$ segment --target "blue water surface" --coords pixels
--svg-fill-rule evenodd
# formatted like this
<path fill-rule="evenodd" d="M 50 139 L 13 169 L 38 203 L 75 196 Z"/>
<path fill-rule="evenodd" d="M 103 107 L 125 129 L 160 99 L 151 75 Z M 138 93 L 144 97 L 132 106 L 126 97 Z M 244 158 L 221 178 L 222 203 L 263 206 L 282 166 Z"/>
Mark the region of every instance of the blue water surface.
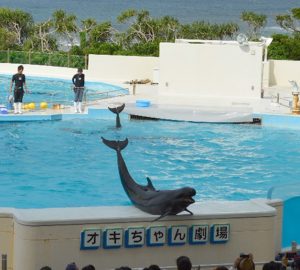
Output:
<path fill-rule="evenodd" d="M 157 189 L 171 189 L 186 186 L 193 186 L 197 191 L 196 200 L 243 200 L 253 198 L 266 198 L 268 189 L 273 186 L 298 181 L 300 172 L 299 160 L 300 152 L 300 133 L 295 130 L 276 129 L 253 125 L 229 125 L 203 124 L 180 122 L 124 120 L 122 129 L 116 131 L 114 119 L 106 120 L 77 119 L 51 122 L 2 123 L 0 135 L 0 175 L 1 187 L 0 206 L 7 206 L 21 208 L 115 205 L 129 205 L 130 203 L 121 185 L 117 167 L 116 153 L 101 142 L 100 137 L 122 140 L 128 136 L 129 144 L 122 152 L 131 174 L 141 184 L 145 184 L 148 175 Z"/>

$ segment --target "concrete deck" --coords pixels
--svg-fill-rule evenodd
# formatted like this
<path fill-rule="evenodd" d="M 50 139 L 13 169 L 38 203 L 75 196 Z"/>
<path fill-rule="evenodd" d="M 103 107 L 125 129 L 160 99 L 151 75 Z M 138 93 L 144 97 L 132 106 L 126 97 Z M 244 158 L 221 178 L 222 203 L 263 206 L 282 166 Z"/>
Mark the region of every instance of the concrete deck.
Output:
<path fill-rule="evenodd" d="M 128 95 L 95 101 L 86 105 L 85 110 L 83 114 L 76 114 L 71 106 L 67 106 L 63 109 L 57 110 L 52 109 L 42 110 L 25 111 L 22 115 L 15 115 L 11 113 L 7 115 L 0 115 L 0 122 L 19 121 L 33 121 L 56 120 L 91 117 L 95 116 L 93 110 L 105 109 L 109 106 L 113 106 L 117 104 L 125 103 L 126 105 L 124 112 L 130 115 L 170 120 L 201 122 L 229 123 L 234 122 L 238 123 L 243 122 L 252 122 L 252 118 L 266 118 L 265 124 L 269 124 L 273 126 L 280 116 L 283 122 L 289 119 L 292 126 L 300 126 L 300 117 L 292 114 L 290 106 L 292 101 L 291 89 L 287 87 L 280 87 L 276 86 L 270 87 L 264 90 L 264 98 L 258 99 L 226 98 L 214 98 L 210 97 L 194 98 L 190 98 L 179 96 L 166 96 L 158 95 L 158 85 L 136 85 L 135 91 L 133 91 L 133 86 L 128 84 L 123 84 L 123 87 L 129 87 L 130 94 Z M 136 101 L 141 99 L 148 100 L 152 103 L 149 107 L 136 107 Z M 277 94 L 279 94 L 279 104 L 277 101 Z"/>
<path fill-rule="evenodd" d="M 250 112 L 251 111 L 255 114 L 291 114 L 291 110 L 288 106 L 292 100 L 292 96 L 290 88 L 284 87 L 271 87 L 264 90 L 264 98 L 258 99 L 229 98 L 197 97 L 189 98 L 182 96 L 166 96 L 158 95 L 158 85 L 137 85 L 134 94 L 132 85 L 129 86 L 130 95 L 122 97 L 117 97 L 105 100 L 101 100 L 91 106 L 101 108 L 106 108 L 112 103 L 118 103 L 135 104 L 136 100 L 143 99 L 151 101 L 151 104 L 157 106 L 158 111 L 166 107 L 178 106 L 178 108 L 183 107 L 187 107 L 196 108 L 200 111 L 213 111 L 213 110 L 226 112 L 231 111 L 233 112 L 238 111 Z M 276 103 L 276 94 L 280 93 L 280 104 Z M 145 111 L 145 108 L 134 108 L 137 110 Z"/>

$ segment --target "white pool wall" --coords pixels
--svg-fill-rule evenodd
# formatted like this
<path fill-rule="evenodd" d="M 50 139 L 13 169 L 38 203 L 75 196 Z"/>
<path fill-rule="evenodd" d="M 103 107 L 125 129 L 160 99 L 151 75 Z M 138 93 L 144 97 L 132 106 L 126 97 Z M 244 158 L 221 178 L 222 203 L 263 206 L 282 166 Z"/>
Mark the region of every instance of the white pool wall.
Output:
<path fill-rule="evenodd" d="M 284 60 L 270 60 L 269 63 L 269 86 L 279 85 L 280 86 L 285 86 L 292 87 L 288 80 L 293 80 L 297 82 L 299 86 L 300 84 L 300 77 L 299 73 L 300 67 L 300 61 Z"/>
<path fill-rule="evenodd" d="M 260 98 L 261 94 L 262 74 L 262 58 L 263 46 L 259 43 L 248 44 L 250 46 L 241 46 L 237 43 L 225 43 L 207 44 L 173 43 L 160 43 L 160 82 L 159 95 L 177 95 L 195 97 L 193 96 L 212 97 L 227 97 Z"/>
<path fill-rule="evenodd" d="M 89 57 L 89 66 L 88 75 L 92 77 L 102 78 L 106 80 L 111 80 L 126 81 L 137 80 L 150 79 L 152 82 L 154 78 L 154 70 L 159 67 L 159 58 L 157 57 L 126 56 L 106 55 L 95 55 L 91 54 Z"/>
<path fill-rule="evenodd" d="M 39 269 L 46 264 L 55 269 L 63 269 L 67 263 L 74 261 L 81 267 L 88 264 L 94 264 L 97 269 L 111 269 L 123 265 L 128 265 L 132 267 L 143 267 L 154 263 L 164 266 L 175 265 L 175 258 L 181 255 L 188 255 L 194 264 L 213 264 L 232 263 L 240 252 L 253 252 L 256 262 L 264 262 L 273 260 L 275 254 L 278 250 L 278 239 L 282 237 L 277 223 L 281 224 L 281 202 L 277 201 L 272 204 L 276 207 L 269 206 L 268 202 L 251 200 L 238 202 L 223 202 L 213 201 L 194 204 L 189 208 L 194 212 L 194 216 L 183 216 L 169 217 L 153 223 L 154 217 L 143 212 L 132 206 L 114 207 L 94 207 L 47 209 L 0 209 L 0 255 L 7 254 L 8 258 L 8 270 L 26 270 Z M 103 229 L 120 227 L 125 229 L 129 227 L 144 227 L 160 225 L 166 226 L 183 225 L 190 226 L 194 224 L 230 224 L 230 239 L 227 243 L 216 244 L 173 246 L 129 248 L 121 247 L 120 249 L 108 250 L 101 248 L 97 250 L 80 250 L 80 234 L 82 230 L 93 228 Z"/>
<path fill-rule="evenodd" d="M 255 92 L 251 90 L 250 95 L 255 95 L 255 99 L 260 93 L 257 86 L 257 80 L 261 80 L 262 87 L 278 86 L 283 87 L 290 87 L 289 80 L 295 80 L 300 86 L 300 79 L 297 71 L 300 69 L 300 61 L 282 60 L 273 60 L 263 63 L 261 59 L 259 63 L 257 63 L 260 53 L 256 52 L 258 46 L 255 50 L 255 55 L 251 55 L 251 51 L 247 52 L 240 51 L 236 45 L 232 45 L 231 49 L 227 46 L 223 45 L 220 50 L 226 50 L 237 49 L 232 54 L 224 51 L 227 60 L 219 57 L 209 58 L 200 58 L 202 52 L 197 48 L 197 44 L 175 44 L 162 43 L 163 50 L 160 57 L 124 56 L 94 55 L 89 55 L 89 69 L 84 71 L 86 75 L 86 79 L 90 81 L 99 81 L 122 84 L 126 81 L 135 80 L 148 79 L 153 80 L 155 76 L 162 86 L 159 89 L 159 94 L 168 95 L 172 98 L 171 94 L 185 96 L 187 99 L 189 95 L 201 97 L 207 95 L 208 88 L 211 96 L 216 95 L 220 98 L 234 95 L 231 88 L 236 83 L 236 79 L 245 78 L 238 72 L 232 73 L 230 78 L 232 79 L 230 88 L 224 87 L 223 82 L 228 79 L 226 72 L 224 75 L 224 69 L 230 71 L 230 66 L 238 62 L 231 63 L 232 59 L 239 59 L 238 54 L 244 54 L 247 59 L 246 63 L 242 62 L 238 68 L 243 75 L 246 72 L 249 76 L 246 82 L 251 79 L 250 83 L 255 82 Z M 55 67 L 51 66 L 30 65 L 24 64 L 26 75 L 33 76 L 54 77 L 58 78 L 69 79 L 76 73 L 76 68 Z M 19 64 L 0 63 L 0 74 L 15 74 Z M 218 58 L 222 59 L 220 66 L 221 72 L 214 69 L 210 69 L 210 74 L 207 78 L 203 78 L 203 73 L 200 72 L 199 67 L 203 69 L 214 66 L 212 61 L 219 61 Z M 254 61 L 248 65 L 245 71 L 245 65 L 248 61 Z M 236 98 L 245 92 L 238 92 Z M 216 83 L 221 84 L 211 90 Z M 252 81 L 253 75 L 258 76 Z M 174 83 L 176 79 L 180 84 Z M 213 45 L 215 51 L 217 46 Z M 171 46 L 176 46 L 170 50 Z M 204 87 L 203 81 L 207 87 Z"/>
<path fill-rule="evenodd" d="M 71 80 L 73 76 L 77 71 L 78 70 L 74 68 L 58 67 L 51 66 L 33 65 L 23 64 L 24 68 L 24 74 L 28 76 L 52 77 L 54 78 L 69 79 Z M 1 74 L 7 74 L 12 75 L 16 73 L 17 73 L 17 67 L 21 64 L 0 63 L 0 68 Z"/>

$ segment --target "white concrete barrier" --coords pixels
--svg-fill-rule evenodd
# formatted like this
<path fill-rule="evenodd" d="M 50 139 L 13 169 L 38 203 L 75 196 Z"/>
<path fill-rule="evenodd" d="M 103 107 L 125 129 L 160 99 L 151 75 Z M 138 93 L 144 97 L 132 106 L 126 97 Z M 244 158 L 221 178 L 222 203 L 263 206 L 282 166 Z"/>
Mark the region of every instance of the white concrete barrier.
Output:
<path fill-rule="evenodd" d="M 160 43 L 160 82 L 159 95 L 176 95 L 188 97 L 227 97 L 260 98 L 261 94 L 262 78 L 262 54 L 263 46 L 259 43 L 252 43 L 247 46 L 240 46 L 236 43 L 230 42 L 231 43 L 221 42 L 223 43 L 209 44 L 171 43 Z"/>
<path fill-rule="evenodd" d="M 77 68 L 72 68 L 52 66 L 38 65 L 34 65 L 24 64 L 24 74 L 28 76 L 46 77 L 63 79 L 70 80 L 70 84 L 73 75 L 77 73 Z M 87 70 L 83 70 L 85 77 L 85 81 L 95 81 L 111 83 L 115 83 L 119 85 L 121 84 L 122 80 L 116 77 L 113 81 L 97 75 L 97 73 L 90 72 Z M 17 72 L 17 67 L 21 64 L 0 63 L 0 74 L 5 74 L 12 75 Z M 106 77 L 113 77 L 113 73 L 112 75 Z"/>
<path fill-rule="evenodd" d="M 88 74 L 93 77 L 101 78 L 107 80 L 128 81 L 138 79 L 148 79 L 153 80 L 154 69 L 158 67 L 158 57 L 127 56 L 97 55 L 89 55 L 89 63 Z"/>
<path fill-rule="evenodd" d="M 232 263 L 240 252 L 253 252 L 256 261 L 269 261 L 273 259 L 278 247 L 278 240 L 281 236 L 277 222 L 281 223 L 281 212 L 276 209 L 282 205 L 277 203 L 274 208 L 261 201 L 241 201 L 237 202 L 218 201 L 196 203 L 188 208 L 194 212 L 193 216 L 185 215 L 167 217 L 161 220 L 153 222 L 154 217 L 143 212 L 132 206 L 120 207 L 103 207 L 47 209 L 0 209 L 0 254 L 8 254 L 8 270 L 26 270 L 39 269 L 46 264 L 54 269 L 64 269 L 66 264 L 74 261 L 81 267 L 88 264 L 94 264 L 97 269 L 111 269 L 124 265 L 128 265 L 132 267 L 144 267 L 154 263 L 162 266 L 175 265 L 175 260 L 178 256 L 185 255 L 190 257 L 194 265 L 209 264 Z M 145 236 L 148 228 L 157 226 L 166 228 L 165 243 L 161 246 L 149 246 L 145 238 L 141 247 L 130 248 L 126 247 L 126 231 L 130 228 L 140 228 L 145 229 Z M 105 249 L 103 243 L 104 233 L 107 229 L 123 229 L 123 243 L 119 248 L 111 249 Z M 81 232 L 91 229 L 101 232 L 99 238 L 99 246 L 95 249 L 82 249 L 82 236 Z M 203 234 L 199 234 L 198 241 L 201 235 L 207 240 L 201 244 L 190 244 L 191 234 L 188 230 L 193 226 L 207 226 L 207 231 Z M 177 230 L 178 226 L 187 230 L 184 238 L 181 245 L 170 245 L 172 228 Z M 228 231 L 217 230 L 212 234 L 214 226 L 227 226 Z M 218 239 L 223 241 L 214 244 L 213 239 Z M 221 238 L 222 233 L 227 237 Z"/>
<path fill-rule="evenodd" d="M 269 86 L 274 86 L 276 85 L 285 87 L 287 86 L 291 86 L 291 85 L 288 80 L 293 80 L 297 82 L 299 86 L 300 84 L 300 61 L 284 60 L 269 60 L 270 65 L 269 68 L 269 75 L 270 79 L 269 82 Z"/>
<path fill-rule="evenodd" d="M 38 65 L 34 65 L 24 64 L 24 73 L 29 76 L 51 77 L 58 78 L 66 79 L 70 79 L 71 80 L 73 76 L 77 71 L 77 69 L 73 68 L 60 67 L 50 66 Z M 10 75 L 17 73 L 17 67 L 21 64 L 0 63 L 0 74 L 12 74 Z"/>

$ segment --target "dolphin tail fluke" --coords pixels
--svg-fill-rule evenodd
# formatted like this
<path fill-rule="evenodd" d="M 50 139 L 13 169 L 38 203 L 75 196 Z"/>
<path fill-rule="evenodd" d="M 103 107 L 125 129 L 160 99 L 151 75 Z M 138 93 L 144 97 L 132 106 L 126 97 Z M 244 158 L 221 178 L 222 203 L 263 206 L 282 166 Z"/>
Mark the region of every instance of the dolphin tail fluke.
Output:
<path fill-rule="evenodd" d="M 122 112 L 125 107 L 125 103 L 120 106 L 111 108 L 112 107 L 108 107 L 109 110 L 115 114 L 116 114 L 116 128 L 121 128 L 120 118 L 119 114 Z"/>
<path fill-rule="evenodd" d="M 124 149 L 128 144 L 128 138 L 127 138 L 123 141 L 114 141 L 108 140 L 102 137 L 101 137 L 104 144 L 113 149 L 117 151 L 120 151 Z"/>
<path fill-rule="evenodd" d="M 125 107 L 125 103 L 120 106 L 111 108 L 112 107 L 108 107 L 109 110 L 114 113 L 117 114 L 121 113 Z"/>

